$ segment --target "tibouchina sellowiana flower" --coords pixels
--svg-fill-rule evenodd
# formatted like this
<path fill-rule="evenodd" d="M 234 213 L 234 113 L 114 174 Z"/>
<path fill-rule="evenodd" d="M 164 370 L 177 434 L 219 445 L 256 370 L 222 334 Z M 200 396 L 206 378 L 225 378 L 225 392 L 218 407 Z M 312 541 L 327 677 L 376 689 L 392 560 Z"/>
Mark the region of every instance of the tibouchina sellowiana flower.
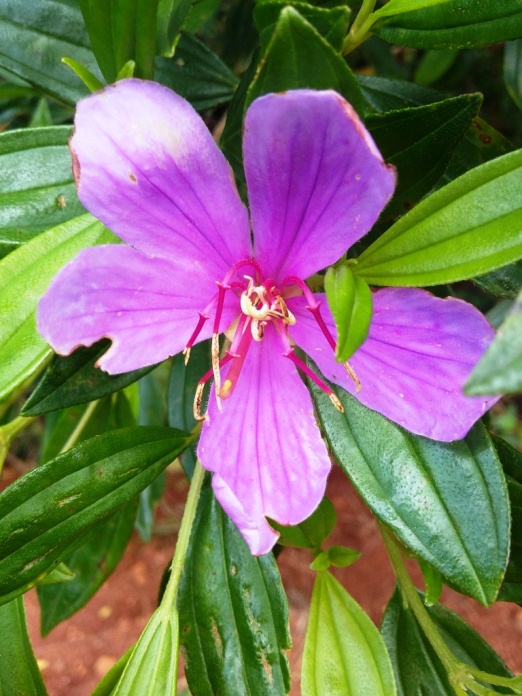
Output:
<path fill-rule="evenodd" d="M 237 525 L 255 555 L 269 552 L 277 538 L 264 516 L 283 524 L 297 524 L 312 513 L 323 496 L 331 462 L 314 417 L 313 402 L 297 370 L 310 373 L 294 351 L 295 344 L 313 358 L 326 378 L 355 394 L 364 403 L 415 433 L 446 441 L 462 438 L 488 407 L 488 399 L 464 397 L 462 385 L 493 336 L 491 326 L 474 307 L 455 299 L 439 299 L 420 289 L 385 289 L 373 293 L 374 314 L 368 339 L 345 367 L 334 360 L 335 326 L 323 294 L 312 294 L 304 279 L 335 262 L 371 228 L 395 188 L 395 170 L 387 165 L 351 106 L 334 92 L 301 90 L 263 96 L 251 104 L 245 118 L 243 148 L 251 220 L 235 188 L 230 168 L 200 117 L 185 100 L 159 84 L 132 79 L 119 82 L 79 102 L 71 148 L 79 198 L 87 209 L 127 243 L 85 249 L 59 273 L 39 305 L 39 330 L 58 354 L 70 354 L 78 345 L 89 345 L 107 336 L 113 343 L 98 365 L 113 375 L 156 363 L 201 341 L 212 337 L 212 371 L 201 380 L 195 404 L 196 416 L 203 418 L 202 384 L 215 379 L 197 452 L 203 466 L 213 472 L 213 487 L 218 500 Z M 231 342 L 220 356 L 218 334 L 225 331 Z M 338 409 L 342 407 L 325 382 L 315 378 Z"/>

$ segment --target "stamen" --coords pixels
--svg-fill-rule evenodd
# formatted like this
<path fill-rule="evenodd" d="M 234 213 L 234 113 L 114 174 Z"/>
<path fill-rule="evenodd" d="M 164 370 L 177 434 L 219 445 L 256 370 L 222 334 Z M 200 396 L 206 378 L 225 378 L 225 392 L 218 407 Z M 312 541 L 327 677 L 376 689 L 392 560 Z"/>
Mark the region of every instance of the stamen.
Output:
<path fill-rule="evenodd" d="M 222 281 L 224 285 L 227 285 L 237 271 L 246 266 L 252 267 L 256 272 L 258 276 L 262 276 L 262 272 L 260 267 L 254 259 L 250 258 L 251 259 L 244 259 L 238 262 L 231 267 L 227 273 Z"/>
<path fill-rule="evenodd" d="M 293 348 L 288 351 L 288 349 L 283 355 L 291 360 L 296 366 L 302 372 L 318 386 L 321 390 L 327 394 L 335 408 L 342 413 L 345 411 L 340 401 L 334 392 L 299 358 L 297 356 Z"/>
<path fill-rule="evenodd" d="M 210 317 L 203 312 L 199 312 L 199 319 L 196 327 L 188 341 L 184 350 L 183 351 L 185 365 L 187 365 L 190 357 L 191 348 L 194 344 L 205 323 Z"/>
<path fill-rule="evenodd" d="M 205 385 L 214 375 L 213 367 L 205 373 L 200 379 L 197 384 L 195 394 L 193 406 L 193 414 L 195 419 L 199 421 L 208 420 L 207 414 L 201 414 L 201 406 Z M 231 354 L 227 353 L 220 362 L 220 368 L 224 367 L 234 356 Z"/>
<path fill-rule="evenodd" d="M 245 331 L 241 336 L 237 349 L 234 353 L 230 352 L 229 355 L 234 358 L 222 387 L 219 395 L 222 399 L 226 399 L 230 397 L 236 385 L 248 351 L 250 343 L 253 337 L 251 331 Z M 233 344 L 236 343 L 234 339 Z"/>

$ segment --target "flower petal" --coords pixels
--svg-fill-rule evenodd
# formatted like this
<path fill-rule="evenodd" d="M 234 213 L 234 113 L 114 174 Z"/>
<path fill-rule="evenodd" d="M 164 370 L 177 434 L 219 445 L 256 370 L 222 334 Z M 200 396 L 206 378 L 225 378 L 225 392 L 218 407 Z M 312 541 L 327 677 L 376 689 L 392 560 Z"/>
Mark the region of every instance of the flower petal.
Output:
<path fill-rule="evenodd" d="M 195 268 L 200 264 L 216 279 L 220 279 L 234 262 L 251 255 L 248 214 L 238 195 L 227 163 L 202 120 L 186 101 L 165 87 L 152 82 L 131 79 L 120 81 L 79 102 L 71 146 L 79 197 L 85 207 L 125 241 L 148 255 L 185 261 L 188 268 Z"/>
<path fill-rule="evenodd" d="M 464 396 L 462 388 L 472 369 L 494 336 L 493 328 L 475 307 L 455 298 L 440 299 L 423 290 L 400 288 L 378 290 L 373 296 L 374 312 L 368 338 L 349 361 L 361 383 L 361 390 L 356 396 L 366 406 L 381 413 L 414 433 L 438 440 L 449 441 L 463 438 L 472 426 L 497 399 Z M 317 364 L 326 378 L 355 394 L 355 386 L 341 365 L 334 360 L 334 354 L 307 308 L 304 297 L 288 299 L 288 307 L 296 315 L 297 323 L 291 329 L 292 338 Z M 324 296 L 317 295 L 325 321 L 335 338 L 334 324 Z"/>
<path fill-rule="evenodd" d="M 246 115 L 244 139 L 244 160 L 254 234 L 255 255 L 266 275 L 281 281 L 285 275 L 295 275 L 304 278 L 338 260 L 346 250 L 370 229 L 393 192 L 395 184 L 395 170 L 385 164 L 373 141 L 351 106 L 339 95 L 332 91 L 295 90 L 280 94 L 270 94 L 253 101 Z"/>
<path fill-rule="evenodd" d="M 38 330 L 58 354 L 67 355 L 79 345 L 89 346 L 103 337 L 112 339 L 112 346 L 99 360 L 99 366 L 112 374 L 129 371 L 159 362 L 183 350 L 198 321 L 198 311 L 203 309 L 216 291 L 216 286 L 207 280 L 201 270 L 200 279 L 192 277 L 187 279 L 171 261 L 148 257 L 126 245 L 109 245 L 85 249 L 56 276 L 47 292 L 40 302 L 38 313 Z M 223 327 L 232 322 L 238 311 L 237 298 L 230 294 L 223 312 Z M 212 321 L 207 321 L 197 340 L 208 338 L 212 332 Z M 201 287 L 207 290 L 207 297 L 199 295 Z"/>
<path fill-rule="evenodd" d="M 222 412 L 218 410 L 213 389 L 209 401 L 208 414 L 210 421 L 204 424 L 198 451 L 202 465 L 214 473 L 213 486 L 216 497 L 241 531 L 253 554 L 260 555 L 269 552 L 278 537 L 265 520 L 265 515 L 282 524 L 297 524 L 310 515 L 322 499 L 331 464 L 315 420 L 311 398 L 291 362 L 281 356 L 282 348 L 275 329 L 268 325 L 262 343 L 252 342 L 236 386 L 230 398 L 222 401 Z"/>

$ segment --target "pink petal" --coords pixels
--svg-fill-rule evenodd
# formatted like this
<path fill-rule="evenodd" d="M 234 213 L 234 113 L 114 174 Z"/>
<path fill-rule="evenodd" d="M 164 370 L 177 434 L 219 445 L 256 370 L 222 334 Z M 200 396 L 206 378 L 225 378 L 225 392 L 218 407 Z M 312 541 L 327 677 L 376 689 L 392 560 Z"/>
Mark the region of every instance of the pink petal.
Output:
<path fill-rule="evenodd" d="M 311 398 L 292 363 L 281 355 L 282 349 L 276 332 L 270 324 L 261 343 L 252 343 L 236 386 L 230 398 L 222 401 L 222 413 L 218 410 L 213 389 L 210 396 L 208 411 L 210 422 L 204 424 L 198 451 L 202 465 L 213 473 L 213 489 L 220 503 L 239 528 L 254 555 L 260 555 L 269 552 L 278 537 L 265 520 L 265 515 L 282 524 L 297 524 L 310 515 L 322 499 L 331 464 L 315 420 Z"/>
<path fill-rule="evenodd" d="M 333 91 L 298 90 L 264 96 L 254 101 L 247 112 L 244 137 L 244 159 L 254 235 L 255 255 L 266 275 L 281 281 L 285 275 L 295 275 L 304 278 L 338 260 L 347 249 L 370 229 L 393 192 L 395 184 L 395 170 L 384 163 L 373 141 L 351 106 Z"/>
<path fill-rule="evenodd" d="M 461 390 L 474 365 L 481 357 L 494 335 L 492 327 L 477 309 L 463 301 L 453 298 L 440 299 L 423 290 L 400 288 L 378 290 L 373 296 L 374 312 L 368 339 L 349 361 L 362 385 L 357 397 L 366 406 L 381 413 L 414 433 L 438 440 L 449 441 L 463 438 L 472 426 L 498 399 L 465 396 Z M 355 386 L 341 365 L 335 362 L 333 353 L 305 305 L 303 296 L 288 301 L 288 307 L 296 315 L 297 323 L 291 330 L 292 338 L 315 361 L 326 378 L 355 394 Z M 321 313 L 335 338 L 335 327 L 324 296 L 318 296 L 321 301 Z"/>
<path fill-rule="evenodd" d="M 147 257 L 129 246 L 109 245 L 85 249 L 56 276 L 46 294 L 40 302 L 38 313 L 38 330 L 58 354 L 67 355 L 79 345 L 89 346 L 103 337 L 112 339 L 112 347 L 99 359 L 99 366 L 113 375 L 159 362 L 181 351 L 195 328 L 199 317 L 198 311 L 203 309 L 216 291 L 215 283 L 209 281 L 201 269 L 198 275 L 187 278 L 173 262 L 162 259 Z M 230 293 L 223 314 L 223 326 L 230 324 L 239 310 L 237 299 Z M 197 340 L 208 338 L 212 332 L 212 320 L 207 321 Z"/>
<path fill-rule="evenodd" d="M 238 196 L 229 167 L 202 120 L 186 101 L 168 89 L 156 83 L 130 79 L 120 81 L 79 102 L 75 122 L 75 132 L 71 144 L 79 197 L 85 207 L 125 241 L 148 255 L 184 261 L 187 271 L 202 265 L 214 279 L 221 279 L 228 268 L 238 260 L 251 255 L 248 215 Z"/>

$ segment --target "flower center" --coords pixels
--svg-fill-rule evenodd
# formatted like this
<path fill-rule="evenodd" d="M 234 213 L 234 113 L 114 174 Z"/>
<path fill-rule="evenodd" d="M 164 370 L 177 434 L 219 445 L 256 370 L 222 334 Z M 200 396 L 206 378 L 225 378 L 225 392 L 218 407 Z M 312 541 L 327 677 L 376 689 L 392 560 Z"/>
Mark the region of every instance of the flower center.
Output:
<path fill-rule="evenodd" d="M 296 354 L 287 328 L 296 324 L 296 318 L 289 309 L 285 300 L 297 294 L 303 294 L 308 301 L 307 309 L 311 312 L 325 337 L 335 352 L 335 342 L 320 312 L 320 303 L 303 280 L 293 276 L 286 277 L 279 288 L 273 279 L 269 278 L 261 282 L 262 274 L 260 267 L 254 259 L 246 259 L 235 264 L 221 281 L 217 281 L 218 291 L 204 310 L 200 312 L 198 323 L 184 350 L 186 364 L 189 358 L 190 351 L 206 321 L 214 314 L 211 355 L 212 367 L 198 382 L 194 402 L 194 415 L 197 420 L 203 420 L 208 417 L 200 412 L 205 385 L 213 377 L 218 408 L 221 408 L 221 399 L 229 399 L 238 380 L 252 341 L 262 342 L 267 324 L 271 322 L 280 337 L 283 356 L 291 360 L 295 366 L 327 394 L 335 407 L 342 412 L 343 408 L 336 394 Z M 237 320 L 233 323 L 234 331 L 230 346 L 221 358 L 219 342 L 220 327 L 226 292 L 234 292 L 239 300 L 240 313 Z M 238 276 L 238 271 L 248 265 L 254 270 L 253 275 Z M 345 368 L 360 390 L 360 384 L 351 367 L 345 362 Z M 230 363 L 225 380 L 221 384 L 221 369 Z"/>

